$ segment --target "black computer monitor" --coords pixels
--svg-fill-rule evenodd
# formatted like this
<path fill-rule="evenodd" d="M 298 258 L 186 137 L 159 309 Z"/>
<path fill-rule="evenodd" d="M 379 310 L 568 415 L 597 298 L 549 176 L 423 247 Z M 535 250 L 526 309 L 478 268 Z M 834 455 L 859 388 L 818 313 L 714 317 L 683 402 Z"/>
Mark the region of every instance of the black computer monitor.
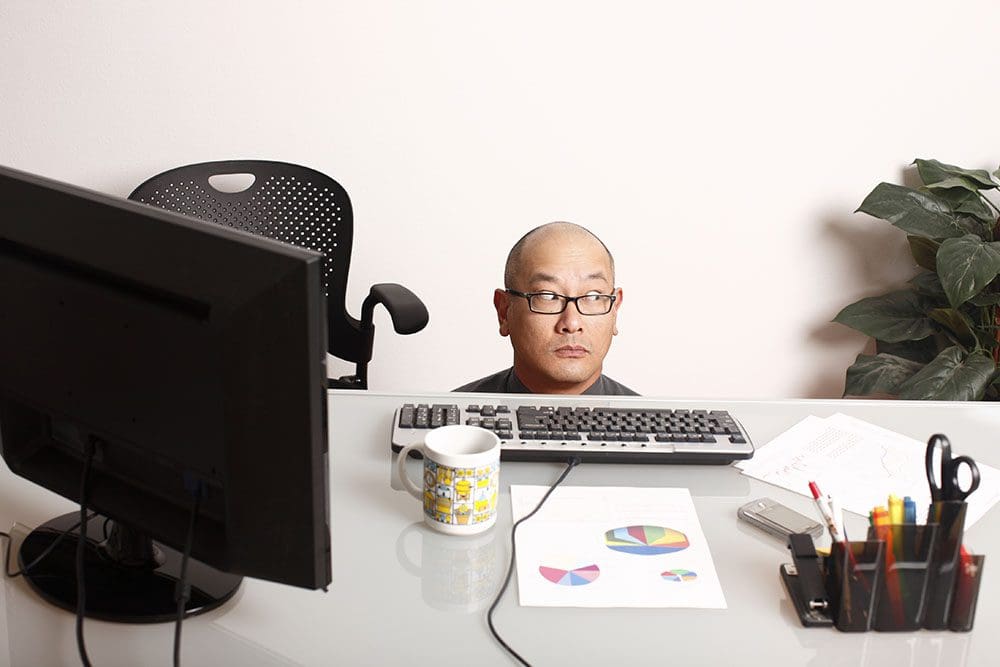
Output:
<path fill-rule="evenodd" d="M 91 453 L 85 504 L 99 515 L 87 522 L 86 614 L 118 621 L 169 621 L 176 613 L 174 585 L 182 551 L 192 533 L 189 612 L 203 611 L 231 597 L 243 575 L 309 588 L 325 587 L 331 579 L 327 445 L 325 300 L 322 293 L 319 253 L 0 166 L 0 451 L 11 471 L 79 503 L 87 453 Z M 40 595 L 71 610 L 76 605 L 75 536 L 62 542 L 26 573 Z M 25 538 L 18 558 L 26 566 L 80 519 L 72 513 L 41 526 Z"/>

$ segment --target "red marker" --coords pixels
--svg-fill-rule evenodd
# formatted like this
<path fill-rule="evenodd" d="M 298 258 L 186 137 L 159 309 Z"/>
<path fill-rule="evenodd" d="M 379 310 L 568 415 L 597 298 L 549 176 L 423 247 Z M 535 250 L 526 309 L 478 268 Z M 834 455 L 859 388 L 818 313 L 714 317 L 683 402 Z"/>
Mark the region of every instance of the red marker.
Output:
<path fill-rule="evenodd" d="M 809 481 L 809 487 L 811 492 L 822 517 L 828 528 L 831 538 L 835 542 L 843 541 L 838 529 L 832 513 L 815 482 Z"/>

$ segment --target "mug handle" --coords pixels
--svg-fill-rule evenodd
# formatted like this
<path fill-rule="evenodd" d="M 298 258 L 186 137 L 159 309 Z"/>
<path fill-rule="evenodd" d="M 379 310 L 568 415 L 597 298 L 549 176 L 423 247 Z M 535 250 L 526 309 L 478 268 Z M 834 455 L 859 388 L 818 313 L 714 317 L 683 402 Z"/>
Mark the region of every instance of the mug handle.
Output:
<path fill-rule="evenodd" d="M 406 468 L 406 463 L 408 455 L 411 450 L 416 450 L 424 454 L 423 442 L 405 446 L 399 453 L 397 460 L 397 472 L 400 480 L 405 489 L 418 500 L 423 501 L 423 495 L 422 488 L 418 488 L 407 475 Z"/>

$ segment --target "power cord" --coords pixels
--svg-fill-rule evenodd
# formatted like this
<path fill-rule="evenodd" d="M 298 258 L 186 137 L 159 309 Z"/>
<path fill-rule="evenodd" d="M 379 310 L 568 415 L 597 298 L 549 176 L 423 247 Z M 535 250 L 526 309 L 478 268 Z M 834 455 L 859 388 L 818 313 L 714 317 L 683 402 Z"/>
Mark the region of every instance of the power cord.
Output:
<path fill-rule="evenodd" d="M 11 561 L 10 561 L 13 539 L 12 535 L 6 532 L 0 531 L 0 538 L 7 538 L 7 543 L 4 560 L 5 564 L 5 575 L 9 578 L 14 578 L 25 575 L 27 573 L 53 551 L 58 544 L 80 526 L 79 521 L 67 529 L 61 532 L 58 537 L 33 560 L 21 569 L 16 571 L 11 571 Z M 92 511 L 87 517 L 87 522 L 93 519 L 98 514 Z"/>
<path fill-rule="evenodd" d="M 76 617 L 76 637 L 79 655 L 84 667 L 91 667 L 85 644 L 83 632 L 83 625 L 85 610 L 85 581 L 84 577 L 85 551 L 87 540 L 87 511 L 89 475 L 95 452 L 95 444 L 93 439 L 88 439 L 84 446 L 84 463 L 80 489 L 80 517 L 76 557 L 77 600 Z"/>
<path fill-rule="evenodd" d="M 513 524 L 511 531 L 511 557 L 504 581 L 487 613 L 487 623 L 492 634 L 505 650 L 523 665 L 530 667 L 529 663 L 501 638 L 493 623 L 493 614 L 509 585 L 512 577 L 516 558 L 516 531 L 519 525 L 538 512 L 552 493 L 567 476 L 572 469 L 581 463 L 580 457 L 572 457 L 567 463 L 566 467 L 559 477 L 550 487 L 533 510 Z"/>
<path fill-rule="evenodd" d="M 204 487 L 198 482 L 194 491 L 195 498 L 190 516 L 187 537 L 183 553 L 180 575 L 175 592 L 175 599 L 177 603 L 177 615 L 175 625 L 173 656 L 173 663 L 175 667 L 179 667 L 180 663 L 181 631 L 186 605 L 190 598 L 190 585 L 187 580 L 187 567 L 194 536 L 196 520 Z"/>

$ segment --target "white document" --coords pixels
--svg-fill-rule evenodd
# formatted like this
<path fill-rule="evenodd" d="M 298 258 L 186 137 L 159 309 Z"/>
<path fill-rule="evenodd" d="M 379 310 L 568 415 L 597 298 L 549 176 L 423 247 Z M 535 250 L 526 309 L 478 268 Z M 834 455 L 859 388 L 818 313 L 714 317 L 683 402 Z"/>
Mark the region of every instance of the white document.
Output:
<path fill-rule="evenodd" d="M 557 487 L 540 511 L 518 527 L 516 553 L 520 604 L 526 606 L 602 607 L 658 607 L 727 608 L 710 552 L 687 488 L 579 487 Z M 512 514 L 517 520 L 531 512 L 548 489 L 543 486 L 511 485 Z"/>
<path fill-rule="evenodd" d="M 807 417 L 757 451 L 752 459 L 735 464 L 744 474 L 810 497 L 808 481 L 815 481 L 823 493 L 838 499 L 843 508 L 866 517 L 873 507 L 887 504 L 887 495 L 909 496 L 916 502 L 918 523 L 925 523 L 930 496 L 925 470 L 926 443 L 843 414 L 837 414 L 827 418 Z M 980 487 L 967 498 L 966 528 L 970 527 L 1000 500 L 1000 470 L 977 462 L 981 478 Z M 970 484 L 963 466 L 959 476 L 964 489 Z M 953 451 L 955 458 L 963 452 Z"/>

